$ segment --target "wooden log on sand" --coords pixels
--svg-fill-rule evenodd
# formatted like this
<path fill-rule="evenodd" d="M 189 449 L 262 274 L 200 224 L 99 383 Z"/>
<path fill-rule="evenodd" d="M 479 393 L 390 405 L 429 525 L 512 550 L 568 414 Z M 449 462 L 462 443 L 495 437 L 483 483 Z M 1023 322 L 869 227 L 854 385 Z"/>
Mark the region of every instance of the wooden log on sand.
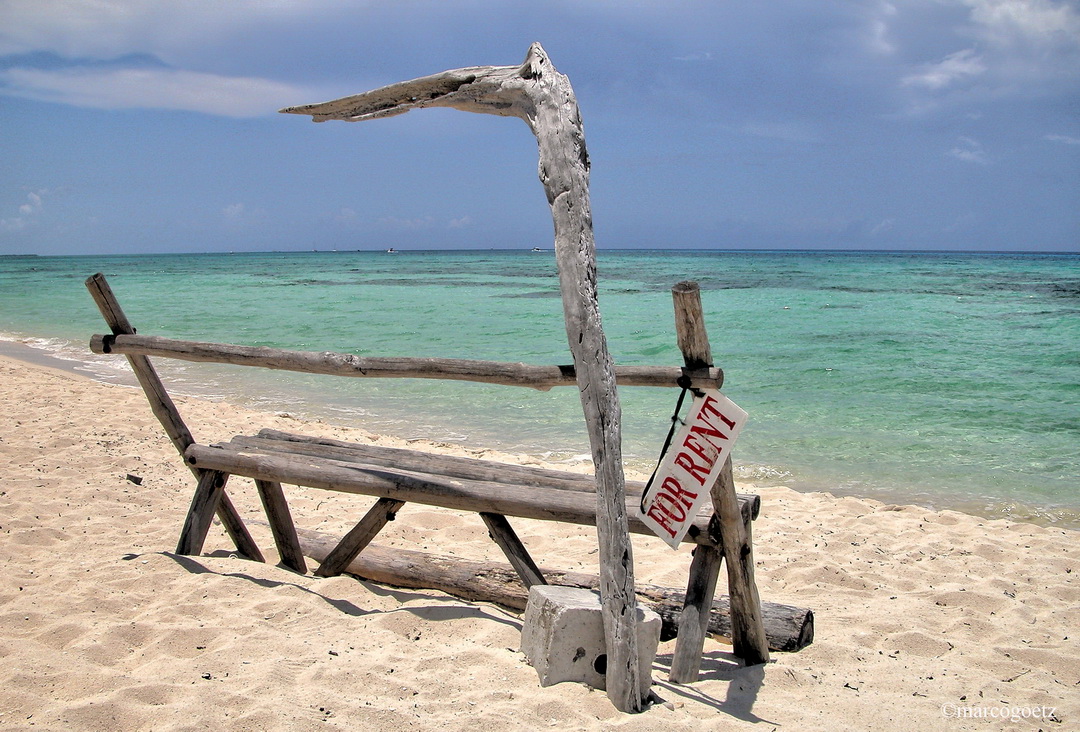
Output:
<path fill-rule="evenodd" d="M 370 544 L 345 568 L 345 572 L 366 580 L 403 588 L 437 590 L 471 602 L 490 602 L 520 612 L 525 610 L 528 593 L 515 570 L 508 564 L 471 561 L 455 557 Z M 776 603 L 763 603 L 761 609 L 770 650 L 792 652 L 811 644 L 814 638 L 814 616 L 812 610 Z M 637 598 L 660 615 L 663 623 L 661 640 L 670 640 L 676 636 L 685 600 L 685 594 L 672 588 L 636 583 Z M 719 594 L 713 601 L 708 616 L 707 635 L 729 643 L 732 631 L 729 599 Z M 339 542 L 337 538 L 320 532 L 297 529 L 300 545 L 306 556 L 321 562 Z M 596 575 L 539 568 L 548 584 L 597 589 L 600 581 Z"/>

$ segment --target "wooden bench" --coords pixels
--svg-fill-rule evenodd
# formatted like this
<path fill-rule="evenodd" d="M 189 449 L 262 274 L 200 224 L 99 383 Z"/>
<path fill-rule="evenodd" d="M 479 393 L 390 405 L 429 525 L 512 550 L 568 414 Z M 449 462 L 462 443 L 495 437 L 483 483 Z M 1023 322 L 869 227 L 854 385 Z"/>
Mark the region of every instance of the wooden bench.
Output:
<path fill-rule="evenodd" d="M 575 383 L 573 366 L 548 367 L 474 361 L 427 359 L 367 359 L 345 354 L 293 352 L 275 349 L 184 341 L 135 334 L 104 277 L 98 273 L 85 282 L 113 333 L 92 336 L 92 352 L 126 354 L 158 420 L 198 480 L 177 547 L 178 554 L 199 555 L 216 513 L 241 554 L 263 562 L 263 557 L 225 491 L 230 476 L 244 476 L 255 481 L 283 566 L 304 574 L 308 568 L 281 484 L 289 484 L 376 497 L 376 502 L 314 571 L 319 576 L 338 576 L 407 502 L 478 513 L 526 587 L 547 581 L 506 518 L 513 517 L 588 525 L 598 522 L 595 478 L 569 472 L 305 436 L 265 429 L 253 435 L 237 435 L 227 442 L 203 445 L 194 440 L 148 359 L 153 356 L 369 378 L 379 376 L 459 379 L 542 388 Z M 694 617 L 708 619 L 723 542 L 721 522 L 712 512 L 697 516 L 684 540 L 708 549 L 693 561 L 686 604 L 696 610 Z M 723 374 L 717 368 L 636 367 L 615 369 L 619 384 L 719 388 Z M 653 535 L 640 519 L 638 505 L 645 483 L 628 482 L 625 501 L 631 532 Z M 761 506 L 757 495 L 738 496 L 739 522 L 747 533 Z M 689 636 L 687 653 L 700 661 L 705 623 L 698 632 L 680 632 L 677 647 Z M 806 611 L 798 630 L 800 647 L 812 639 L 812 614 Z M 700 557 L 715 557 L 714 567 L 705 567 Z M 734 606 L 731 625 L 738 625 Z"/>
<path fill-rule="evenodd" d="M 281 489 L 274 484 L 284 483 L 379 497 L 380 501 L 315 572 L 321 576 L 338 575 L 404 503 L 412 502 L 478 513 L 527 586 L 545 582 L 504 516 L 587 525 L 596 525 L 595 485 L 592 477 L 574 473 L 467 458 L 438 455 L 421 451 L 365 445 L 264 430 L 253 436 L 235 436 L 231 441 L 208 446 L 193 444 L 184 452 L 187 463 L 196 468 L 252 478 L 261 483 L 261 493 L 276 493 Z M 306 570 L 302 562 L 293 560 L 300 548 L 287 520 L 270 518 L 283 563 L 302 573 Z M 710 514 L 701 514 L 689 530 L 687 541 L 719 547 L 721 530 Z M 629 482 L 626 501 L 631 532 L 652 535 L 635 511 L 645 484 Z M 182 535 L 178 553 L 198 554 L 205 531 L 201 518 Z M 745 522 L 755 519 L 761 503 L 757 496 L 743 496 L 740 502 Z"/>

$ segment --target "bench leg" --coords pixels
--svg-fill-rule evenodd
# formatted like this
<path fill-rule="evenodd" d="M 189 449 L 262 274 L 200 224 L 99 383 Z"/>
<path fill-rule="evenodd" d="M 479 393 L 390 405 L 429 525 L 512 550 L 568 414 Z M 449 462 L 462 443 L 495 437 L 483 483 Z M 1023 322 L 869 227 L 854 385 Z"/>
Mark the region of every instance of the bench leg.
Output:
<path fill-rule="evenodd" d="M 197 555 L 201 553 L 212 519 L 221 501 L 229 474 L 220 472 L 207 470 L 201 474 L 177 546 L 176 553 L 183 555 Z"/>
<path fill-rule="evenodd" d="M 737 561 L 728 560 L 727 567 L 732 626 L 732 637 L 733 653 L 743 659 L 746 666 L 767 663 L 770 657 L 764 627 L 762 608 L 754 576 L 754 558 L 752 548 L 752 533 L 751 522 L 744 520 L 741 524 L 741 540 L 738 545 Z"/>
<path fill-rule="evenodd" d="M 397 499 L 380 498 L 376 503 L 352 530 L 348 532 L 324 560 L 314 574 L 321 577 L 331 577 L 340 575 L 348 565 L 370 542 L 385 525 L 388 521 L 393 520 L 397 511 L 406 503 Z"/>
<path fill-rule="evenodd" d="M 217 508 L 217 515 L 236 547 L 238 553 L 254 561 L 261 562 L 265 561 L 264 557 L 251 536 L 227 494 L 223 492 L 220 498 Z"/>
<path fill-rule="evenodd" d="M 684 684 L 696 681 L 700 670 L 704 643 L 723 554 L 719 549 L 705 544 L 695 547 L 683 609 L 679 619 L 677 640 L 669 677 L 671 683 Z"/>
<path fill-rule="evenodd" d="M 505 517 L 500 514 L 481 512 L 480 514 L 488 529 L 491 537 L 503 551 L 526 587 L 529 588 L 537 584 L 543 585 L 548 584 L 539 569 Z"/>
<path fill-rule="evenodd" d="M 305 574 L 307 570 L 306 564 L 287 502 L 280 482 L 257 480 L 255 482 L 283 565 L 301 574 Z"/>

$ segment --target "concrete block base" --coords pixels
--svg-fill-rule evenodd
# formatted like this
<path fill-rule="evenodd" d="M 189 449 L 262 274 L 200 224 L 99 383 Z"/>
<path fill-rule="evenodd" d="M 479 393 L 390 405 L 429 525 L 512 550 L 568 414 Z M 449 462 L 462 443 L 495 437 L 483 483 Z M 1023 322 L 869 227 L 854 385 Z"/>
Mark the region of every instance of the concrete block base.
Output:
<path fill-rule="evenodd" d="M 606 648 L 599 592 L 584 589 L 546 585 L 534 585 L 530 590 L 523 626 L 521 649 L 538 673 L 542 687 L 565 681 L 578 681 L 599 689 L 606 689 Z M 651 670 L 660 636 L 661 619 L 657 613 L 639 604 L 637 608 L 637 635 L 640 691 L 643 699 L 648 693 L 651 682 Z"/>

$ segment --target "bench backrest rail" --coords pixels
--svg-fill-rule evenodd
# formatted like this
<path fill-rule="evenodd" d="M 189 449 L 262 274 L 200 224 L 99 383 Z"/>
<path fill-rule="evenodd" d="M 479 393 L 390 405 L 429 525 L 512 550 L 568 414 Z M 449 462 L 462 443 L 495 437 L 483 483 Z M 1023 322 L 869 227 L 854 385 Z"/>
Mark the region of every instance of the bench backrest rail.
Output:
<path fill-rule="evenodd" d="M 158 356 L 193 362 L 211 362 L 326 375 L 374 378 L 410 378 L 456 380 L 533 388 L 544 391 L 557 386 L 577 386 L 575 366 L 569 365 L 540 365 L 467 359 L 391 357 L 369 357 L 333 352 L 313 352 L 185 340 L 134 334 L 96 335 L 91 338 L 90 347 L 94 353 L 136 356 Z M 615 373 L 618 386 L 679 387 L 687 384 L 698 389 L 720 389 L 723 382 L 722 370 L 710 367 L 694 369 L 675 367 L 637 366 L 616 366 Z"/>

